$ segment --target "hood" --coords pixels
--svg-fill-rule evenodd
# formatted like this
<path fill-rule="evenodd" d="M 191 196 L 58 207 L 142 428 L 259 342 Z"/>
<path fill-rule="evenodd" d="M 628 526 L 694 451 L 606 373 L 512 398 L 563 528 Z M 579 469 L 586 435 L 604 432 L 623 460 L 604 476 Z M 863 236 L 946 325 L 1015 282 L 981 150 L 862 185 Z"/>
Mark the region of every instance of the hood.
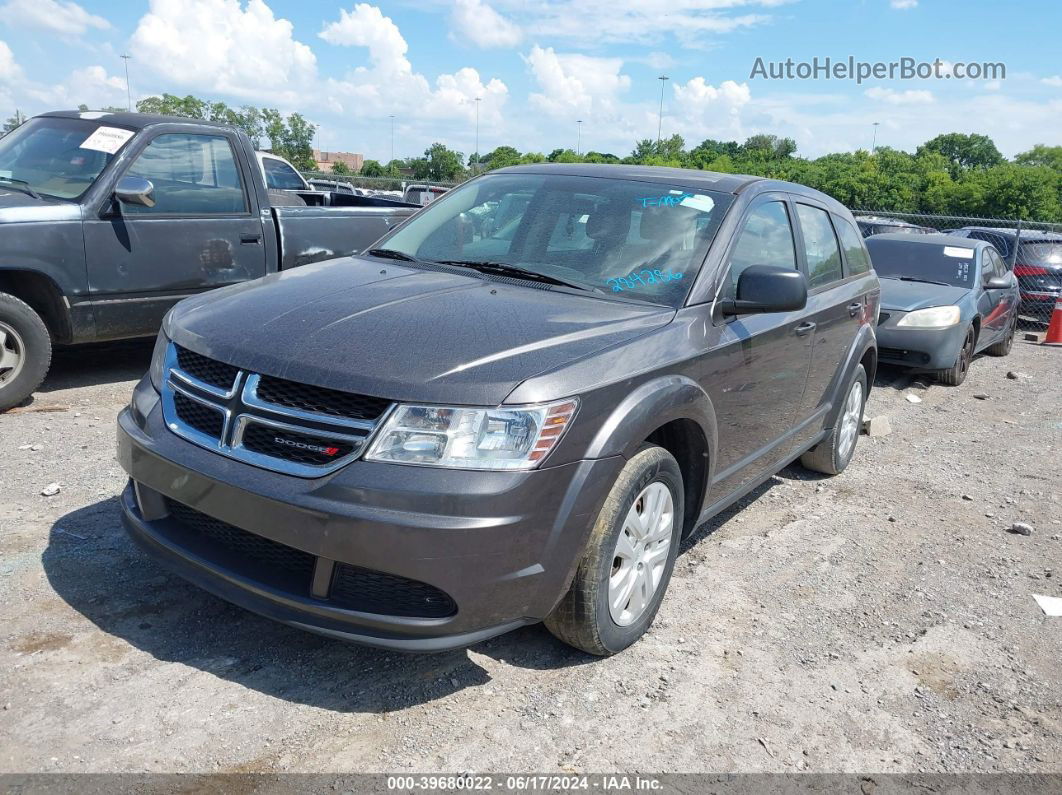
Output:
<path fill-rule="evenodd" d="M 0 181 L 0 223 L 77 220 L 81 217 L 79 205 L 71 202 L 61 202 L 45 199 L 37 199 Z"/>
<path fill-rule="evenodd" d="M 256 372 L 331 388 L 397 400 L 472 405 L 498 405 L 523 380 L 667 324 L 675 314 L 671 309 L 514 285 L 473 275 L 412 268 L 396 263 L 352 257 L 309 265 L 186 300 L 175 307 L 165 327 L 172 340 L 196 352 Z"/>
<path fill-rule="evenodd" d="M 908 312 L 930 307 L 956 304 L 971 292 L 969 288 L 918 282 L 902 281 L 887 277 L 880 277 L 881 295 L 881 308 Z"/>

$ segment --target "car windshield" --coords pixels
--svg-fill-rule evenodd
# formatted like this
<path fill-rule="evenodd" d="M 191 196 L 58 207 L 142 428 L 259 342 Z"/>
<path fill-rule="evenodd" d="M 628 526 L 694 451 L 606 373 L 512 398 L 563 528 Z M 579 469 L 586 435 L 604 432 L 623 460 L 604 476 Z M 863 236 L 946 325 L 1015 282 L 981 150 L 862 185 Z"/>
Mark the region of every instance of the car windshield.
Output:
<path fill-rule="evenodd" d="M 1062 240 L 1047 242 L 1038 242 L 1022 243 L 1019 248 L 1018 264 L 1040 266 L 1062 267 Z"/>
<path fill-rule="evenodd" d="M 446 193 L 377 245 L 421 260 L 510 266 L 590 290 L 599 295 L 681 307 L 732 196 L 679 184 L 654 183 L 620 179 L 527 173 L 486 175 Z"/>
<path fill-rule="evenodd" d="M 0 139 L 0 187 L 22 185 L 39 194 L 54 198 L 75 199 L 84 194 L 121 147 L 134 135 L 133 131 L 88 120 L 37 116 Z"/>
<path fill-rule="evenodd" d="M 942 245 L 890 240 L 872 237 L 866 240 L 873 265 L 879 277 L 934 282 L 963 287 L 973 287 L 975 274 L 975 249 L 957 240 L 955 245 Z"/>

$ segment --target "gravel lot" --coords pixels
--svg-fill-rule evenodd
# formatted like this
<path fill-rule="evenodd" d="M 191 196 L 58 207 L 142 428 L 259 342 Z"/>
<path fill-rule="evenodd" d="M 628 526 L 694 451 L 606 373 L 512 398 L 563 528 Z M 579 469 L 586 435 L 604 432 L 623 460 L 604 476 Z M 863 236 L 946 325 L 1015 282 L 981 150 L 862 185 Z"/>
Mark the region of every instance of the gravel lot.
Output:
<path fill-rule="evenodd" d="M 126 480 L 114 460 L 114 417 L 150 360 L 150 342 L 62 352 L 35 404 L 0 417 L 0 601 L 0 772 L 77 771 L 737 771 L 1062 771 L 1062 618 L 1045 618 L 1031 594 L 1062 597 L 1062 351 L 1019 342 L 1008 359 L 979 358 L 963 388 L 921 387 L 896 370 L 880 373 L 866 416 L 889 416 L 891 435 L 861 438 L 854 463 L 838 478 L 823 478 L 792 466 L 699 532 L 679 560 L 669 593 L 650 635 L 626 652 L 609 660 L 593 660 L 558 643 L 541 627 L 530 627 L 461 652 L 410 657 L 350 646 L 276 625 L 203 593 L 150 562 L 124 536 L 115 498 Z M 1005 531 L 1016 520 L 1033 525 L 1029 537 Z M 59 494 L 41 495 L 54 482 Z"/>

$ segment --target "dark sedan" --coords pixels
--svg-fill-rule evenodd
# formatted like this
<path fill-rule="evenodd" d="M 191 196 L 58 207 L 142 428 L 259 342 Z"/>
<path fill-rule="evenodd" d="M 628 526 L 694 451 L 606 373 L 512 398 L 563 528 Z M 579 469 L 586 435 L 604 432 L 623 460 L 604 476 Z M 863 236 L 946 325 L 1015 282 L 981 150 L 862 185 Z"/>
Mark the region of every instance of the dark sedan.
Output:
<path fill-rule="evenodd" d="M 987 242 L 944 235 L 881 234 L 870 237 L 866 242 L 881 283 L 882 296 L 878 330 L 880 361 L 924 371 L 935 371 L 941 383 L 957 386 L 964 381 L 974 354 L 983 351 L 991 355 L 1006 356 L 1012 347 L 1019 300 L 1018 283 L 994 247 Z"/>

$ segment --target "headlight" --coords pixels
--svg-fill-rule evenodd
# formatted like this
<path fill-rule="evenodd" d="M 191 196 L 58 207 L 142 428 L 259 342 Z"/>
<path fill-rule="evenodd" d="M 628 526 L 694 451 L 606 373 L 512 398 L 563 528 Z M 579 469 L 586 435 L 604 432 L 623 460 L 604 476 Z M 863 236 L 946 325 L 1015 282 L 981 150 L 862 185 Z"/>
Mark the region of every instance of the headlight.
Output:
<path fill-rule="evenodd" d="M 960 320 L 960 310 L 958 306 L 939 306 L 914 311 L 909 313 L 899 320 L 896 325 L 900 327 L 925 328 L 943 328 L 958 324 Z"/>
<path fill-rule="evenodd" d="M 160 330 L 158 334 L 152 356 L 149 372 L 149 376 L 152 384 L 156 390 L 160 392 L 165 376 L 164 370 L 166 353 L 170 342 L 164 330 Z"/>
<path fill-rule="evenodd" d="M 372 444 L 365 458 L 372 461 L 463 469 L 500 470 L 525 470 L 535 468 L 557 444 L 574 415 L 577 405 L 575 399 L 537 406 L 490 409 L 402 405 L 390 416 Z"/>

